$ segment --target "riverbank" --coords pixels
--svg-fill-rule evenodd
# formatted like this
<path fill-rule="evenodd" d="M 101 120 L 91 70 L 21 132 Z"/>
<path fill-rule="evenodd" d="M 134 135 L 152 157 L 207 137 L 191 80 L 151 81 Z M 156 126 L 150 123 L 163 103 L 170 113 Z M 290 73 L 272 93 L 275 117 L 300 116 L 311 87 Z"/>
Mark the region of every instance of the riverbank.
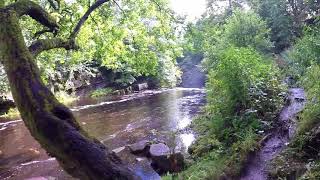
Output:
<path fill-rule="evenodd" d="M 89 90 L 85 91 L 87 93 L 83 93 L 84 91 L 81 93 L 76 93 L 69 94 L 66 92 L 60 91 L 62 92 L 57 92 L 55 93 L 55 97 L 63 104 L 69 107 L 75 106 L 76 105 L 84 101 L 90 101 L 90 99 L 100 99 L 104 101 L 117 98 L 117 96 L 128 95 L 134 93 L 140 92 L 144 90 L 147 90 L 149 87 L 147 83 L 142 83 L 140 84 L 135 84 L 126 88 L 117 90 L 110 88 L 101 88 L 93 90 Z M 5 122 L 11 120 L 15 120 L 20 119 L 20 114 L 17 108 L 15 108 L 14 102 L 11 100 L 6 100 L 5 103 L 9 105 L 5 105 L 3 114 L 1 115 L 0 116 L 0 121 Z"/>
<path fill-rule="evenodd" d="M 198 134 L 197 139 L 193 145 L 188 148 L 192 156 L 192 162 L 186 170 L 179 174 L 179 178 L 198 179 L 237 179 L 246 180 L 257 179 L 261 180 L 268 179 L 269 174 L 268 172 L 271 161 L 279 155 L 288 145 L 290 140 L 293 136 L 296 126 L 295 118 L 299 112 L 303 109 L 306 97 L 305 97 L 303 89 L 295 88 L 289 89 L 287 102 L 280 112 L 276 122 L 271 126 L 266 126 L 258 132 L 251 131 L 239 141 L 227 147 L 223 146 L 217 139 L 216 135 L 212 131 L 212 121 L 210 117 L 204 116 L 196 119 L 192 125 Z M 168 175 L 167 179 L 171 179 Z"/>

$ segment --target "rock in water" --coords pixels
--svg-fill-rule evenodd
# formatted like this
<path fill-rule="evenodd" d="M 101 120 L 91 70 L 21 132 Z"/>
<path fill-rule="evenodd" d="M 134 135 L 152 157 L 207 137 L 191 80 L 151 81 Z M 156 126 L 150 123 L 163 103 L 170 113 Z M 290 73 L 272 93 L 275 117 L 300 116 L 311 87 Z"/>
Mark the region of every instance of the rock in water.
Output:
<path fill-rule="evenodd" d="M 168 146 L 162 143 L 158 143 L 160 144 L 155 144 L 151 145 L 149 152 L 150 155 L 152 160 L 152 165 L 155 170 L 160 174 L 162 174 L 168 172 L 179 172 L 183 169 L 184 165 L 184 158 L 181 152 L 171 154 Z"/>
<path fill-rule="evenodd" d="M 131 152 L 132 153 L 134 154 L 145 153 L 147 152 L 150 146 L 151 142 L 147 141 L 148 140 L 143 140 L 141 141 L 140 141 L 131 145 L 128 146 Z"/>
<path fill-rule="evenodd" d="M 112 153 L 118 154 L 124 150 L 125 150 L 125 147 L 120 147 L 118 148 L 117 148 L 111 151 L 114 152 Z"/>
<path fill-rule="evenodd" d="M 136 91 L 140 91 L 145 90 L 149 88 L 147 83 L 140 83 L 142 84 L 137 84 L 133 86 L 133 89 Z"/>
<path fill-rule="evenodd" d="M 170 150 L 168 146 L 162 143 L 158 143 L 160 144 L 155 144 L 151 145 L 150 149 L 149 153 L 150 152 L 151 157 L 169 156 L 168 155 L 170 154 Z"/>

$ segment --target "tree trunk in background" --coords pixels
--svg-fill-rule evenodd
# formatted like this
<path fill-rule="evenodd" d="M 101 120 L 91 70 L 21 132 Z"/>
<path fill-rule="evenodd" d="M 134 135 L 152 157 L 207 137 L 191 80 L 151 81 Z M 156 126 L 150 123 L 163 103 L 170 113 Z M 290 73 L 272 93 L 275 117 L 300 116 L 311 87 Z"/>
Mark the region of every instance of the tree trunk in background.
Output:
<path fill-rule="evenodd" d="M 138 179 L 129 167 L 123 163 L 117 156 L 112 153 L 101 143 L 97 140 L 91 137 L 79 126 L 70 110 L 58 101 L 41 80 L 38 68 L 32 55 L 26 46 L 19 24 L 19 16 L 14 10 L 0 9 L 0 60 L 4 65 L 9 80 L 12 93 L 16 104 L 20 112 L 24 122 L 31 134 L 51 156 L 55 157 L 63 168 L 72 176 L 82 179 L 98 180 L 105 179 Z"/>

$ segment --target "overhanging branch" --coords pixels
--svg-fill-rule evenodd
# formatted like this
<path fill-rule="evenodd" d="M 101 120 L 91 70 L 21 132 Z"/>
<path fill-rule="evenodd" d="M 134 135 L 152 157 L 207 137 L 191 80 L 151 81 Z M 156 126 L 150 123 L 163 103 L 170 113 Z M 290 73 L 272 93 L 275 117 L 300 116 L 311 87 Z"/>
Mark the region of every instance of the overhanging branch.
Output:
<path fill-rule="evenodd" d="M 53 49 L 58 48 L 63 48 L 67 50 L 71 50 L 72 49 L 76 50 L 80 48 L 78 47 L 77 47 L 74 41 L 75 40 L 65 40 L 61 38 L 54 38 L 52 39 L 43 39 L 35 41 L 29 48 L 30 53 L 35 57 L 44 51 Z"/>
<path fill-rule="evenodd" d="M 49 15 L 41 6 L 29 0 L 20 0 L 5 8 L 8 10 L 13 10 L 20 16 L 27 15 L 29 16 L 44 26 L 48 27 L 52 32 L 56 31 L 58 28 L 59 27 L 57 23 L 54 19 L 54 18 Z"/>
<path fill-rule="evenodd" d="M 42 40 L 35 41 L 29 48 L 30 51 L 33 55 L 35 57 L 43 51 L 58 48 L 63 48 L 67 50 L 75 49 L 79 49 L 76 45 L 75 40 L 80 31 L 81 28 L 84 24 L 92 12 L 105 3 L 109 1 L 110 0 L 98 0 L 91 6 L 90 6 L 86 13 L 83 15 L 75 27 L 67 40 L 66 40 L 59 38 L 50 39 Z M 27 0 L 23 0 L 21 1 L 25 1 Z"/>
<path fill-rule="evenodd" d="M 110 0 L 97 0 L 87 11 L 81 18 L 74 29 L 69 38 L 70 39 L 75 39 L 79 32 L 81 28 L 92 12 L 103 4 L 109 1 Z"/>

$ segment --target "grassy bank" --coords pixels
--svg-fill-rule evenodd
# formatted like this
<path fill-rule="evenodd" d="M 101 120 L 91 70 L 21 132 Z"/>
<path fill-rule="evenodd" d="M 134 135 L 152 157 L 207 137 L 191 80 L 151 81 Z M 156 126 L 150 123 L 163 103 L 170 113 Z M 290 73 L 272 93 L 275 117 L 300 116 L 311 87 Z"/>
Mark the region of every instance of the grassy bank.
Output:
<path fill-rule="evenodd" d="M 187 169 L 178 175 L 178 179 L 218 179 L 222 177 L 231 178 L 239 177 L 243 169 L 243 165 L 247 163 L 248 159 L 255 151 L 259 149 L 261 141 L 273 127 L 277 121 L 277 116 L 284 104 L 284 95 L 287 90 L 286 86 L 281 84 L 281 75 L 271 60 L 267 60 L 254 50 L 245 48 L 234 48 L 232 47 L 225 50 L 219 58 L 219 65 L 209 73 L 208 81 L 206 86 L 208 103 L 205 110 L 207 114 L 194 120 L 193 127 L 199 135 L 197 141 L 188 149 L 193 158 Z"/>
<path fill-rule="evenodd" d="M 225 176 L 230 178 L 239 176 L 241 172 L 241 168 L 243 164 L 247 161 L 249 155 L 257 149 L 259 148 L 259 141 L 262 137 L 252 130 L 253 129 L 248 128 L 243 135 L 239 139 L 228 145 L 220 141 L 212 131 L 212 123 L 210 118 L 202 116 L 204 117 L 197 118 L 193 123 L 193 127 L 199 134 L 197 141 L 189 149 L 189 151 L 192 155 L 193 160 L 192 161 L 187 169 L 178 175 L 180 179 L 199 180 L 197 179 L 218 179 Z"/>
<path fill-rule="evenodd" d="M 286 150 L 274 159 L 271 165 L 269 174 L 274 179 L 284 179 L 288 178 L 303 179 L 320 179 L 320 166 L 319 162 L 320 142 L 319 143 L 320 135 L 320 85 L 319 81 L 320 77 L 320 56 L 319 45 L 320 33 L 319 24 L 315 25 L 316 26 L 310 27 L 304 32 L 302 37 L 296 42 L 290 50 L 287 61 L 288 66 L 286 72 L 296 79 L 299 86 L 304 87 L 307 97 L 307 103 L 303 112 L 299 116 L 297 123 L 297 132 Z"/>
<path fill-rule="evenodd" d="M 320 135 L 320 106 L 319 102 L 320 98 L 320 83 L 317 81 L 320 77 L 320 66 L 314 65 L 313 67 L 309 68 L 307 73 L 301 78 L 299 83 L 304 86 L 307 96 L 307 103 L 303 112 L 299 116 L 297 123 L 297 132 L 295 136 L 287 149 L 273 160 L 270 170 L 269 174 L 273 179 L 286 178 L 314 179 L 320 179 L 320 166 L 319 161 L 320 141 L 319 143 Z"/>

